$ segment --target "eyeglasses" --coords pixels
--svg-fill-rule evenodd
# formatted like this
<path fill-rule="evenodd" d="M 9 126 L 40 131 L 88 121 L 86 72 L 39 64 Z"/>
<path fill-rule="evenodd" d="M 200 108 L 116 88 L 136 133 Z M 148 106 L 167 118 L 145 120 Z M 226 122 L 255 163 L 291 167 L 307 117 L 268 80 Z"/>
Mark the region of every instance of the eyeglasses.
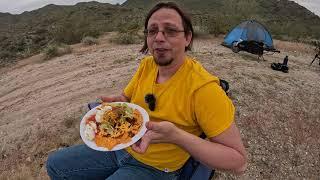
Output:
<path fill-rule="evenodd" d="M 182 30 L 179 30 L 171 28 L 165 28 L 165 29 L 161 31 L 159 29 L 153 28 L 155 29 L 146 29 L 145 28 L 144 33 L 147 37 L 154 38 L 155 38 L 159 32 L 162 32 L 165 37 L 176 37 L 179 33 L 184 32 L 186 31 Z"/>

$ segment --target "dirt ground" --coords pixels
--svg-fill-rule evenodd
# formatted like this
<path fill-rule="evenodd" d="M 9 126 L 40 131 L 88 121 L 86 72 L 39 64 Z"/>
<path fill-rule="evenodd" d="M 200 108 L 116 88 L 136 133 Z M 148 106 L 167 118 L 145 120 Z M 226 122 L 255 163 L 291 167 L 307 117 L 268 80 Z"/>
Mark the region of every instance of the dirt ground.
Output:
<path fill-rule="evenodd" d="M 314 56 L 312 47 L 302 44 L 289 42 L 275 41 L 275 47 L 279 49 L 282 53 L 268 54 L 263 55 L 265 60 L 258 60 L 256 56 L 242 52 L 235 54 L 230 50 L 220 45 L 222 38 L 207 37 L 195 40 L 193 51 L 190 55 L 196 57 L 207 70 L 230 83 L 230 91 L 229 95 L 236 107 L 236 122 L 240 129 L 245 146 L 248 152 L 249 165 L 245 174 L 237 177 L 224 172 L 217 172 L 213 179 L 320 179 L 320 67 L 316 61 L 310 68 L 309 64 Z M 58 149 L 82 142 L 79 135 L 79 126 L 81 117 L 87 111 L 86 102 L 95 101 L 98 95 L 108 95 L 118 93 L 123 89 L 137 68 L 141 56 L 137 53 L 142 44 L 128 45 L 116 45 L 108 42 L 109 34 L 99 39 L 100 45 L 86 46 L 79 44 L 72 46 L 73 53 L 44 61 L 41 54 L 22 60 L 17 64 L 0 69 L 0 179 L 48 179 L 45 168 L 45 163 L 48 153 Z M 272 62 L 282 62 L 285 55 L 289 55 L 289 73 L 274 71 L 269 67 Z"/>

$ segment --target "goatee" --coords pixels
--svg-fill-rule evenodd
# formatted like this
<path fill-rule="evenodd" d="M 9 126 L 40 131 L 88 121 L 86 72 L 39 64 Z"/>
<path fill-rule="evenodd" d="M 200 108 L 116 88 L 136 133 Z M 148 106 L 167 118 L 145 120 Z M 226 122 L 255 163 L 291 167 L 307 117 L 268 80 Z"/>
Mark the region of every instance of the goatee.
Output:
<path fill-rule="evenodd" d="M 173 58 L 163 61 L 158 61 L 154 56 L 154 60 L 157 65 L 162 66 L 168 66 L 173 62 Z"/>

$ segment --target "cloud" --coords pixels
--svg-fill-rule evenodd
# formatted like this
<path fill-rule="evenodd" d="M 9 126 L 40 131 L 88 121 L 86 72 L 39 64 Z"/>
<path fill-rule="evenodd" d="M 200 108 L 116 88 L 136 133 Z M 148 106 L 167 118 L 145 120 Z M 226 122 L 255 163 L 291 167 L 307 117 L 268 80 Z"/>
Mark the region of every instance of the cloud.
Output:
<path fill-rule="evenodd" d="M 292 0 L 294 1 L 301 5 L 302 6 L 306 7 L 306 8 L 312 12 L 313 12 L 317 15 L 320 16 L 320 1 L 318 0 Z"/>
<path fill-rule="evenodd" d="M 29 11 L 37 9 L 49 4 L 66 5 L 73 5 L 79 2 L 84 2 L 93 1 L 91 0 L 25 0 L 21 1 L 9 0 L 0 0 L 0 12 L 8 12 L 14 14 L 19 14 L 25 11 Z M 127 0 L 94 0 L 96 1 L 105 3 L 109 3 L 113 4 L 120 3 L 120 4 L 126 1 Z"/>

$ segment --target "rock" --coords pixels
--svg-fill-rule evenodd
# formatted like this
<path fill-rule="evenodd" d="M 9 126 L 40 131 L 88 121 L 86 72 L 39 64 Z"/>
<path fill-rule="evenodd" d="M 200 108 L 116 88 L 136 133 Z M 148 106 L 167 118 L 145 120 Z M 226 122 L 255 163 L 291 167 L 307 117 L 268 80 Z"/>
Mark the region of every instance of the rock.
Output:
<path fill-rule="evenodd" d="M 31 162 L 31 157 L 27 157 L 26 160 L 27 162 Z"/>

